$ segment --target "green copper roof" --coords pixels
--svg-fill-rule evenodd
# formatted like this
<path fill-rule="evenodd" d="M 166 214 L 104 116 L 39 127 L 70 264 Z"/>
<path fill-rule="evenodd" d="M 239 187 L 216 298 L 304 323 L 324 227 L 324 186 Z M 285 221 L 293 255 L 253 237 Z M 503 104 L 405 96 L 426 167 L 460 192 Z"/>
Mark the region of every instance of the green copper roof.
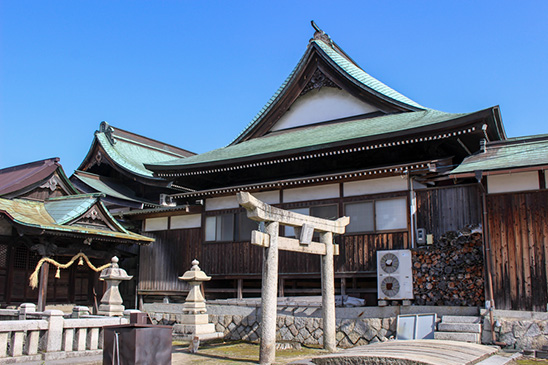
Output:
<path fill-rule="evenodd" d="M 312 126 L 294 130 L 277 132 L 261 137 L 252 139 L 198 155 L 154 165 L 160 167 L 179 166 L 190 167 L 195 164 L 230 160 L 279 152 L 307 148 L 312 150 L 324 147 L 329 144 L 407 130 L 449 121 L 473 113 L 452 114 L 429 109 L 423 111 L 407 112 L 345 122 Z"/>
<path fill-rule="evenodd" d="M 153 203 L 136 197 L 134 192 L 126 186 L 118 183 L 113 180 L 105 178 L 101 176 L 85 172 L 76 171 L 73 176 L 81 181 L 88 186 L 97 191 L 111 197 L 140 203 L 146 203 L 150 205 L 158 205 Z"/>
<path fill-rule="evenodd" d="M 51 199 L 45 202 L 44 201 L 45 208 L 49 214 L 57 224 L 64 224 L 75 219 L 90 209 L 97 201 L 97 196 L 89 195 L 76 195 L 78 196 L 63 198 Z"/>
<path fill-rule="evenodd" d="M 159 180 L 143 165 L 148 163 L 152 164 L 172 159 L 185 158 L 183 157 L 194 155 L 192 152 L 124 130 L 112 127 L 104 121 L 100 125 L 99 130 L 95 132 L 94 142 L 83 162 L 79 166 L 78 170 L 84 170 L 96 163 L 100 164 L 102 160 L 108 157 L 115 165 L 120 167 L 124 170 L 141 177 Z M 101 146 L 107 156 L 102 156 L 95 147 L 97 144 Z"/>
<path fill-rule="evenodd" d="M 426 108 L 403 95 L 376 79 L 371 76 L 362 69 L 344 57 L 334 49 L 321 40 L 313 40 L 313 42 L 320 47 L 334 64 L 340 68 L 343 72 L 351 78 L 370 89 L 379 94 L 404 104 L 421 109 L 426 109 Z"/>
<path fill-rule="evenodd" d="M 498 170 L 533 166 L 544 165 L 548 165 L 548 135 L 532 136 L 511 138 L 505 141 L 488 144 L 485 151 L 468 157 L 455 169 L 450 174 L 455 174 L 468 173 L 480 170 L 483 171 Z"/>
<path fill-rule="evenodd" d="M 351 61 L 321 39 L 312 39 L 309 44 L 307 50 L 296 66 L 274 94 L 240 134 L 232 143 L 237 142 L 247 131 L 258 123 L 266 113 L 284 93 L 290 84 L 294 76 L 305 64 L 315 45 L 317 49 L 322 51 L 329 63 L 339 70 L 344 75 L 359 86 L 364 87 L 380 97 L 411 106 L 412 108 L 427 109 L 419 104 L 403 95 L 371 76 Z"/>
<path fill-rule="evenodd" d="M 159 150 L 149 148 L 145 145 L 126 140 L 120 138 L 116 138 L 116 143 L 112 144 L 105 134 L 106 133 L 98 132 L 95 136 L 110 158 L 111 158 L 120 166 L 134 173 L 148 177 L 153 177 L 153 173 L 144 167 L 144 163 L 156 163 L 175 158 L 177 158 L 177 155 L 171 154 L 167 154 Z"/>
<path fill-rule="evenodd" d="M 52 216 L 47 212 L 44 202 L 31 201 L 20 199 L 14 199 L 12 200 L 0 198 L 0 212 L 6 214 L 12 221 L 25 226 L 44 230 L 59 234 L 70 234 L 89 235 L 102 238 L 104 240 L 116 240 L 131 241 L 137 243 L 147 243 L 154 242 L 154 239 L 136 234 L 125 230 L 119 232 L 76 226 L 70 226 L 62 224 L 58 224 Z M 121 227 L 118 223 L 117 227 Z"/>

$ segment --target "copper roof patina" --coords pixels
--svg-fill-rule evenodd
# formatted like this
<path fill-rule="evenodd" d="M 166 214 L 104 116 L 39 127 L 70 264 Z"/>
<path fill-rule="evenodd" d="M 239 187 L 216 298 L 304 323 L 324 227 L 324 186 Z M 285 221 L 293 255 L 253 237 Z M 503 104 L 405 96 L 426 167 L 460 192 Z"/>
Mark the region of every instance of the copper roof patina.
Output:
<path fill-rule="evenodd" d="M 97 192 L 101 193 L 114 198 L 130 201 L 151 206 L 158 206 L 158 204 L 152 202 L 138 197 L 135 194 L 131 189 L 115 180 L 107 178 L 103 176 L 77 170 L 71 178 L 79 180 L 81 182 Z"/>
<path fill-rule="evenodd" d="M 61 213 L 60 205 L 54 207 L 50 206 L 53 215 L 47 210 L 47 203 L 20 199 L 14 199 L 12 200 L 0 198 L 0 213 L 4 213 L 12 221 L 23 226 L 40 229 L 53 234 L 68 235 L 81 235 L 90 236 L 107 241 L 111 240 L 115 242 L 123 241 L 144 244 L 154 242 L 154 239 L 130 232 L 123 228 L 120 224 L 116 222 L 116 228 L 120 231 L 110 231 L 86 227 L 73 226 L 62 223 L 73 218 L 73 219 L 85 212 L 83 205 L 88 205 L 87 199 L 92 199 L 92 197 L 73 197 L 69 198 L 56 199 L 60 202 L 71 202 L 63 208 L 67 209 L 65 214 Z M 106 208 L 102 206 L 102 210 L 104 214 L 108 214 L 110 219 L 115 220 L 108 212 Z M 102 205 L 102 203 L 95 198 L 96 204 Z"/>
<path fill-rule="evenodd" d="M 91 158 L 95 158 L 93 145 L 99 144 L 111 160 L 122 169 L 145 178 L 156 179 L 153 175 L 152 171 L 148 170 L 144 165 L 149 164 L 159 163 L 167 160 L 183 158 L 194 155 L 192 152 L 120 129 L 114 128 L 105 122 L 102 122 L 98 131 L 95 132 L 95 139 L 90 151 L 78 169 L 82 171 Z"/>
<path fill-rule="evenodd" d="M 538 135 L 522 137 L 510 138 L 505 141 L 499 141 L 486 144 L 485 151 L 477 153 L 468 157 L 455 169 L 451 171 L 451 175 L 456 175 L 466 173 L 471 173 L 477 171 L 484 171 L 505 170 L 519 168 L 548 165 L 548 135 Z"/>
<path fill-rule="evenodd" d="M 409 111 L 423 110 L 428 109 L 386 85 L 370 75 L 361 68 L 334 42 L 321 30 L 312 22 L 313 26 L 316 30 L 314 38 L 310 40 L 306 51 L 289 75 L 274 94 L 239 135 L 234 140 L 231 144 L 239 143 L 245 135 L 253 128 L 260 123 L 263 118 L 275 105 L 294 82 L 296 82 L 295 78 L 299 71 L 305 67 L 308 60 L 315 51 L 326 61 L 336 69 L 345 77 L 359 87 L 368 92 L 382 99 L 401 106 L 407 107 Z"/>
<path fill-rule="evenodd" d="M 241 159 L 245 157 L 266 155 L 278 152 L 305 149 L 312 151 L 335 143 L 380 135 L 384 135 L 396 132 L 416 129 L 421 127 L 439 124 L 470 115 L 475 113 L 465 113 L 455 114 L 428 109 L 423 111 L 392 114 L 383 116 L 336 123 L 315 125 L 288 131 L 275 132 L 262 137 L 256 138 L 187 158 L 168 161 L 150 166 L 151 169 L 166 170 L 170 167 L 190 167 L 194 165 L 217 162 L 224 162 Z"/>

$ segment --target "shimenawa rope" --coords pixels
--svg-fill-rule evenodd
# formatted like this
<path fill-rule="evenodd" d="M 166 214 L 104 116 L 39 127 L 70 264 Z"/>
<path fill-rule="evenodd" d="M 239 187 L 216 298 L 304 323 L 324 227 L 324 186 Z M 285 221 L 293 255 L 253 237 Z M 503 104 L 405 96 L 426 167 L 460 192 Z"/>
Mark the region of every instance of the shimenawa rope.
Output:
<path fill-rule="evenodd" d="M 80 252 L 72 258 L 69 262 L 65 264 L 61 264 L 54 260 L 50 258 L 45 257 L 40 260 L 36 266 L 34 271 L 30 277 L 30 285 L 34 290 L 38 285 L 38 276 L 40 269 L 44 262 L 47 262 L 57 267 L 57 272 L 55 276 L 56 278 L 60 278 L 60 269 L 66 269 L 72 265 L 79 257 L 80 259 L 77 265 L 83 265 L 83 260 L 85 260 L 88 266 L 94 271 L 99 272 L 111 266 L 111 263 L 106 264 L 97 268 L 92 264 L 88 258 L 84 253 Z"/>

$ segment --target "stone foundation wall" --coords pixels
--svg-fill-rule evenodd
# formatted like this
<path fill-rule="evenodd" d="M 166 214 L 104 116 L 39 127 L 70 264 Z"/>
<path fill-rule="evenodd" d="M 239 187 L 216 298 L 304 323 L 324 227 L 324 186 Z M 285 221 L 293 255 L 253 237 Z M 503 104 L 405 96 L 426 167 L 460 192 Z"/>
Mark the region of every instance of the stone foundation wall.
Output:
<path fill-rule="evenodd" d="M 494 320 L 499 324 L 495 328 L 495 337 L 497 341 L 505 343 L 507 347 L 520 350 L 529 349 L 534 349 L 539 350 L 548 345 L 548 313 L 500 310 L 494 310 Z M 482 314 L 484 318 L 482 338 L 482 343 L 492 343 L 492 334 L 489 313 L 483 309 Z"/>
<path fill-rule="evenodd" d="M 336 333 L 337 347 L 346 348 L 387 340 L 395 335 L 396 323 L 396 318 L 366 318 L 362 319 L 340 319 L 336 321 Z M 277 320 L 277 341 L 297 342 L 306 345 L 323 345 L 323 319 L 312 317 L 297 317 L 290 315 L 278 315 Z M 210 315 L 210 322 L 215 323 L 216 331 L 223 332 L 227 340 L 237 340 L 258 341 L 260 334 L 260 322 L 256 315 L 245 316 L 225 314 L 227 315 Z"/>
<path fill-rule="evenodd" d="M 439 316 L 448 314 L 453 315 L 478 315 L 478 308 L 462 307 L 444 307 L 390 306 L 381 307 L 336 308 L 336 338 L 338 347 L 345 348 L 383 341 L 393 338 L 396 334 L 397 314 L 430 313 L 437 312 Z M 323 345 L 322 315 L 320 307 L 314 306 L 303 307 L 295 306 L 279 306 L 277 320 L 277 341 L 294 341 L 306 345 Z M 223 332 L 226 340 L 258 341 L 260 334 L 260 305 L 208 305 L 209 322 L 215 324 L 216 331 Z M 182 304 L 145 304 L 145 311 L 149 313 L 155 324 L 173 324 L 178 323 L 182 312 Z"/>

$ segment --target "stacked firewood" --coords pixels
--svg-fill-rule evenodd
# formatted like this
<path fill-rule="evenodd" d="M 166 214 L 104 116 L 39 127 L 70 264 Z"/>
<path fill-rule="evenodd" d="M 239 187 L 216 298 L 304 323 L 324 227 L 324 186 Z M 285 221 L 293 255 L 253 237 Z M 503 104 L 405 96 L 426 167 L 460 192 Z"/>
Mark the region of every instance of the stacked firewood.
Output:
<path fill-rule="evenodd" d="M 413 272 L 415 304 L 422 305 L 482 306 L 484 301 L 484 267 L 481 228 L 475 227 L 466 227 L 459 231 L 450 231 L 443 235 L 432 245 L 419 248 L 413 251 Z"/>

